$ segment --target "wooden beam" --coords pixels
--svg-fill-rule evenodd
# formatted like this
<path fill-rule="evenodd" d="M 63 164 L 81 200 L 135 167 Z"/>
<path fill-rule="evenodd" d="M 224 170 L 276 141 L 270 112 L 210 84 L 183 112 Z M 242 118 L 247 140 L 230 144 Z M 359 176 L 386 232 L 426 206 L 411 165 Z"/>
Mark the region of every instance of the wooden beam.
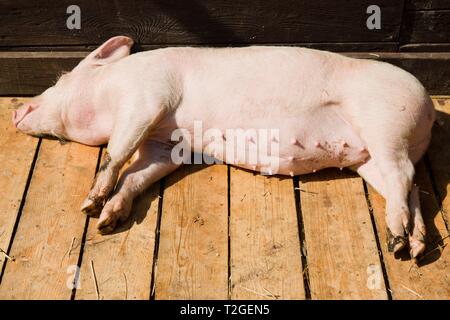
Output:
<path fill-rule="evenodd" d="M 63 71 L 70 71 L 76 66 L 78 62 L 86 56 L 87 52 L 0 52 L 0 70 L 3 70 L 0 74 L 0 95 L 34 95 L 39 94 L 47 88 L 55 83 L 57 76 Z"/>
<path fill-rule="evenodd" d="M 0 52 L 0 91 L 0 95 L 32 95 L 39 94 L 53 84 L 56 79 L 57 75 L 64 71 L 70 71 L 81 59 L 87 55 L 87 52 Z M 440 52 L 423 53 L 417 52 L 404 52 L 400 53 L 390 52 L 377 52 L 375 53 L 363 52 L 342 53 L 350 57 L 373 59 L 385 61 L 398 66 L 410 72 L 420 80 L 431 94 L 446 94 L 450 93 L 450 78 L 446 75 L 450 74 L 450 52 L 446 53 Z"/>
<path fill-rule="evenodd" d="M 398 48 L 398 42 L 291 42 L 287 43 L 279 42 L 265 42 L 253 45 L 278 46 L 289 46 L 304 47 L 322 50 L 326 50 L 336 52 L 396 52 Z M 6 46 L 8 47 L 0 46 L 0 54 L 3 52 L 89 52 L 97 48 L 100 45 L 85 45 L 83 46 Z M 135 43 L 132 49 L 132 53 L 142 51 L 171 47 L 184 47 L 188 45 L 194 47 L 212 47 L 216 48 L 229 47 L 244 47 L 254 44 L 238 43 L 231 44 L 227 43 L 184 44 L 147 44 Z"/>
<path fill-rule="evenodd" d="M 448 43 L 422 43 L 406 44 L 400 45 L 399 50 L 401 52 L 450 52 L 450 42 Z"/>

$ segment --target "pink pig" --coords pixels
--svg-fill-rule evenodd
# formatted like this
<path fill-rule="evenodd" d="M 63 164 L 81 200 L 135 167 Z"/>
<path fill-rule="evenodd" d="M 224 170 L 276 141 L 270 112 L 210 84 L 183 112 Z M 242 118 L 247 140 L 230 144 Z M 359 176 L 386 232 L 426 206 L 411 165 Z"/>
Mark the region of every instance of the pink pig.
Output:
<path fill-rule="evenodd" d="M 50 135 L 90 145 L 108 144 L 106 158 L 81 209 L 87 215 L 100 214 L 98 228 L 101 233 L 111 232 L 118 222 L 128 218 L 134 198 L 153 183 L 176 169 L 180 164 L 173 161 L 171 151 L 175 143 L 171 138 L 174 130 L 182 128 L 193 134 L 195 120 L 201 121 L 203 132 L 213 128 L 223 132 L 230 128 L 251 129 L 276 129 L 280 134 L 270 142 L 277 142 L 277 151 L 266 156 L 277 161 L 278 167 L 274 173 L 296 175 L 308 173 L 327 167 L 347 167 L 354 170 L 376 189 L 387 201 L 386 216 L 389 236 L 388 249 L 395 252 L 405 247 L 408 238 L 411 257 L 415 257 L 425 250 L 425 227 L 421 213 L 417 187 L 413 183 L 414 165 L 424 153 L 430 141 L 435 112 L 427 92 L 414 76 L 387 63 L 349 58 L 338 54 L 302 48 L 260 46 L 241 48 L 166 48 L 129 55 L 133 40 L 119 35 L 108 40 L 84 59 L 69 73 L 62 75 L 56 84 L 13 114 L 14 125 L 22 132 L 37 136 Z M 191 145 L 192 151 L 209 153 L 215 157 L 248 169 L 261 170 L 262 163 L 232 162 L 217 145 L 203 143 L 197 146 Z M 117 181 L 120 168 L 138 150 L 138 158 Z"/>

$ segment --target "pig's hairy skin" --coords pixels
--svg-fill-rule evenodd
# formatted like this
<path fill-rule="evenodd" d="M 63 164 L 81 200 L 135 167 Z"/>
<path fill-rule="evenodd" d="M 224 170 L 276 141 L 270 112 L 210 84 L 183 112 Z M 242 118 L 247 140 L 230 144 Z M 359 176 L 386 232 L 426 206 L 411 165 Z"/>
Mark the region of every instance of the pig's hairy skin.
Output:
<path fill-rule="evenodd" d="M 395 252 L 403 248 L 409 238 L 410 253 L 414 258 L 423 251 L 425 230 L 416 188 L 413 184 L 414 164 L 421 158 L 429 143 L 435 115 L 431 101 L 426 91 L 416 78 L 401 69 L 382 62 L 354 59 L 333 53 L 302 48 L 283 47 L 211 48 L 167 48 L 128 55 L 133 40 L 119 36 L 109 40 L 83 60 L 72 72 L 62 76 L 54 87 L 50 88 L 33 101 L 37 107 L 17 124 L 19 129 L 30 134 L 52 134 L 90 145 L 99 145 L 109 141 L 108 150 L 111 160 L 108 166 L 101 172 L 82 207 L 83 211 L 90 214 L 101 212 L 98 226 L 100 231 L 106 233 L 114 229 L 117 221 L 126 219 L 130 212 L 133 198 L 154 182 L 176 169 L 170 158 L 171 147 L 168 143 L 172 131 L 177 128 L 185 128 L 192 132 L 194 120 L 202 120 L 204 130 L 211 128 L 280 129 L 279 174 L 302 174 L 328 167 L 349 167 L 357 172 L 387 200 L 386 218 L 390 236 L 389 249 Z M 120 169 L 137 149 L 139 157 L 122 175 L 113 191 Z M 20 120 L 27 111 L 20 111 L 15 118 Z M 301 144 L 292 143 L 296 138 Z"/>

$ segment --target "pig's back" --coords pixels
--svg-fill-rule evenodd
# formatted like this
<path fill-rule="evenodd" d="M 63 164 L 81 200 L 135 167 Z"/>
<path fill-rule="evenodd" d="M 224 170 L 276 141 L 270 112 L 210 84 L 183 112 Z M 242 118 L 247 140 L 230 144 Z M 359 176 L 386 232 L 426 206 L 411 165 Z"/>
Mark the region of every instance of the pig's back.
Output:
<path fill-rule="evenodd" d="M 267 119 L 300 116 L 321 106 L 333 103 L 339 103 L 338 82 L 334 81 L 334 77 L 343 64 L 351 64 L 351 59 L 332 53 L 302 48 L 284 47 L 257 47 L 215 49 L 209 48 L 198 49 L 194 48 L 173 48 L 168 51 L 181 74 L 182 92 L 183 99 L 178 108 L 178 121 L 188 124 L 195 118 L 207 119 L 211 126 L 218 126 L 231 124 L 235 127 L 240 125 L 254 127 L 267 126 Z"/>

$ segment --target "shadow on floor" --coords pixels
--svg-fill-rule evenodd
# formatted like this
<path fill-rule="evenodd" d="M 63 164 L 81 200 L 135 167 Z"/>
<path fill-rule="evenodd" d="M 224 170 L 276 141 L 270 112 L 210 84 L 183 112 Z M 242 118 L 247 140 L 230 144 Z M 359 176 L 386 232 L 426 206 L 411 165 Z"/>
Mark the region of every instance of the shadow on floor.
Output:
<path fill-rule="evenodd" d="M 135 224 L 139 224 L 143 222 L 149 211 L 152 203 L 159 206 L 158 210 L 161 211 L 161 205 L 162 201 L 155 201 L 158 197 L 163 196 L 162 190 L 169 187 L 178 181 L 189 175 L 207 168 L 207 165 L 183 165 L 170 175 L 171 178 L 175 175 L 176 179 L 169 179 L 166 177 L 155 183 L 143 193 L 134 200 L 130 218 L 125 223 L 118 226 L 111 234 L 115 234 L 127 231 Z"/>

